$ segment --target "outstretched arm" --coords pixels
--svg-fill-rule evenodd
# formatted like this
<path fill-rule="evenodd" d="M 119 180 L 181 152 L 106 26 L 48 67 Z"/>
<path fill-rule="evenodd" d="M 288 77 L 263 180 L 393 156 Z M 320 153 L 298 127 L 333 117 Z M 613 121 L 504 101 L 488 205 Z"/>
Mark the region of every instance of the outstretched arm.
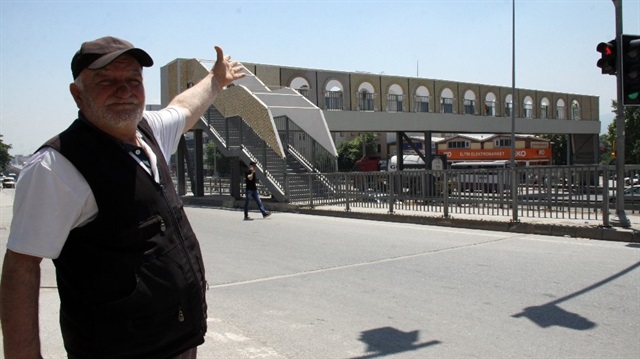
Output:
<path fill-rule="evenodd" d="M 40 268 L 41 258 L 21 254 L 8 250 L 5 255 L 0 286 L 0 319 L 2 323 L 2 328 L 4 344 L 4 357 L 8 359 L 29 358 L 41 358 L 41 348 L 39 334 L 39 318 L 38 314 L 40 281 Z"/>
<path fill-rule="evenodd" d="M 198 120 L 213 102 L 216 96 L 230 83 L 245 76 L 241 71 L 243 67 L 236 61 L 231 61 L 229 55 L 225 56 L 222 49 L 218 46 L 214 46 L 217 54 L 217 59 L 212 69 L 208 75 L 194 86 L 186 90 L 177 96 L 170 102 L 169 106 L 174 106 L 182 109 L 186 115 L 186 122 L 184 132 L 188 131 Z"/>

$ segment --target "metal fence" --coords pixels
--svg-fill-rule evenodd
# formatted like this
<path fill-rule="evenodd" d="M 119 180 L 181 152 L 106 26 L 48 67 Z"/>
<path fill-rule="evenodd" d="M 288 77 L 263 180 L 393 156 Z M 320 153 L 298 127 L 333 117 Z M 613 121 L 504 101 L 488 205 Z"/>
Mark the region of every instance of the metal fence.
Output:
<path fill-rule="evenodd" d="M 382 209 L 386 212 L 409 211 L 437 213 L 446 218 L 456 214 L 471 214 L 487 216 L 509 216 L 513 218 L 544 218 L 602 220 L 608 226 L 609 214 L 615 212 L 615 199 L 617 180 L 623 180 L 625 188 L 624 201 L 625 209 L 633 213 L 640 213 L 640 165 L 629 165 L 625 167 L 625 178 L 616 179 L 614 166 L 588 166 L 542 166 L 534 167 L 462 170 L 457 169 L 391 172 L 314 173 L 289 175 L 286 180 L 306 184 L 305 194 L 288 197 L 291 204 L 308 207 L 328 206 L 348 211 L 354 208 Z M 225 178 L 210 178 L 205 180 L 205 194 L 229 195 L 230 180 Z M 262 187 L 261 195 L 269 196 L 267 189 Z M 515 194 L 511 191 L 515 181 Z"/>
<path fill-rule="evenodd" d="M 385 209 L 389 214 L 398 211 L 436 212 L 446 217 L 456 214 L 472 214 L 488 216 L 510 216 L 516 219 L 524 217 L 601 220 L 607 225 L 609 213 L 615 208 L 615 192 L 617 179 L 613 167 L 596 165 L 592 166 L 545 166 L 510 169 L 506 168 L 500 169 L 386 172 L 344 173 L 324 174 L 325 178 L 333 184 L 331 191 L 309 188 L 309 197 L 295 204 L 314 207 L 321 206 L 335 206 L 347 211 L 353 208 L 368 208 Z M 634 213 L 640 212 L 640 166 L 626 166 L 624 208 Z M 513 181 L 515 175 L 515 187 L 512 193 Z"/>

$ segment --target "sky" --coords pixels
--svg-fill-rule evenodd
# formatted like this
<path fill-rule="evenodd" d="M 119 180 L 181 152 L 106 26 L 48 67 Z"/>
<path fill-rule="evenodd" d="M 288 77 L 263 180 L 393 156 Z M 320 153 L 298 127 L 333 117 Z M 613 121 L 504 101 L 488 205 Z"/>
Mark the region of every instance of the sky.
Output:
<path fill-rule="evenodd" d="M 44 142 L 66 128 L 77 116 L 77 109 L 69 92 L 71 58 L 82 42 L 109 35 L 124 38 L 146 51 L 153 57 L 155 64 L 144 71 L 147 104 L 160 104 L 160 68 L 178 58 L 215 59 L 214 45 L 218 45 L 236 61 L 348 72 L 362 71 L 383 74 L 476 83 L 511 87 L 512 78 L 512 0 L 435 0 L 359 1 L 355 0 L 295 1 L 223 1 L 207 0 L 193 1 L 39 0 L 0 0 L 0 132 L 3 142 L 12 146 L 11 155 L 32 153 Z M 595 50 L 597 43 L 615 38 L 615 9 L 612 0 L 515 0 L 515 81 L 518 88 L 599 96 L 603 134 L 613 118 L 610 101 L 616 97 L 615 76 L 602 75 L 596 65 L 599 55 Z M 640 0 L 623 0 L 623 29 L 625 34 L 640 34 Z"/>

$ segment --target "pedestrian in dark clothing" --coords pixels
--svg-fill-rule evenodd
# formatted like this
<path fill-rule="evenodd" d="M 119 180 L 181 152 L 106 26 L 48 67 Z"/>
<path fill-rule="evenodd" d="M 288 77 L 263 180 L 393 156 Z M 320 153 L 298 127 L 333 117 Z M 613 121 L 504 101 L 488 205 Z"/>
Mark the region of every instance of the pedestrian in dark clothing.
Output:
<path fill-rule="evenodd" d="M 255 167 L 256 163 L 252 161 L 249 165 L 249 170 L 245 173 L 246 186 L 246 190 L 244 210 L 244 220 L 252 220 L 249 216 L 249 207 L 250 199 L 253 198 L 262 214 L 263 218 L 269 217 L 271 213 L 267 211 L 261 201 L 259 194 L 257 190 L 256 182 Z"/>

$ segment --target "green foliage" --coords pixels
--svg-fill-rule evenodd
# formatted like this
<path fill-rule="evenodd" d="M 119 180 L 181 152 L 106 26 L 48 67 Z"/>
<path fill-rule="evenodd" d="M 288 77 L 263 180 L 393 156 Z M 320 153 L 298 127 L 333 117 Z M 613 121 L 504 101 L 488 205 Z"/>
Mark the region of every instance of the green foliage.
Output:
<path fill-rule="evenodd" d="M 625 136 L 624 156 L 625 164 L 640 164 L 640 107 L 636 106 L 626 106 L 624 110 Z M 617 129 L 616 122 L 614 119 L 608 127 L 608 132 L 606 136 L 606 141 L 610 149 L 613 149 L 613 144 L 617 139 L 616 131 Z M 617 105 L 616 101 L 612 101 L 612 108 L 614 113 L 617 109 Z"/>
<path fill-rule="evenodd" d="M 362 133 L 351 141 L 346 141 L 340 144 L 337 149 L 338 153 L 338 171 L 351 171 L 355 164 L 355 162 L 365 155 L 372 155 L 377 152 L 376 139 L 376 135 L 372 133 Z M 363 140 L 366 153 L 363 154 Z"/>
<path fill-rule="evenodd" d="M 206 159 L 206 163 L 211 172 L 211 174 L 216 175 L 214 172 L 217 168 L 217 175 L 221 177 L 226 177 L 230 175 L 231 169 L 231 160 L 223 155 L 217 148 L 214 143 L 210 141 L 206 144 L 205 151 Z M 215 163 L 213 162 L 215 157 Z"/>
<path fill-rule="evenodd" d="M 9 151 L 12 147 L 11 145 L 7 144 L 4 143 L 1 136 L 0 137 L 0 168 L 3 172 L 5 170 L 7 165 L 9 164 L 13 157 L 9 155 Z"/>
<path fill-rule="evenodd" d="M 549 140 L 554 143 L 551 144 L 552 150 L 552 165 L 567 165 L 567 135 L 551 134 L 543 134 L 538 136 Z"/>

